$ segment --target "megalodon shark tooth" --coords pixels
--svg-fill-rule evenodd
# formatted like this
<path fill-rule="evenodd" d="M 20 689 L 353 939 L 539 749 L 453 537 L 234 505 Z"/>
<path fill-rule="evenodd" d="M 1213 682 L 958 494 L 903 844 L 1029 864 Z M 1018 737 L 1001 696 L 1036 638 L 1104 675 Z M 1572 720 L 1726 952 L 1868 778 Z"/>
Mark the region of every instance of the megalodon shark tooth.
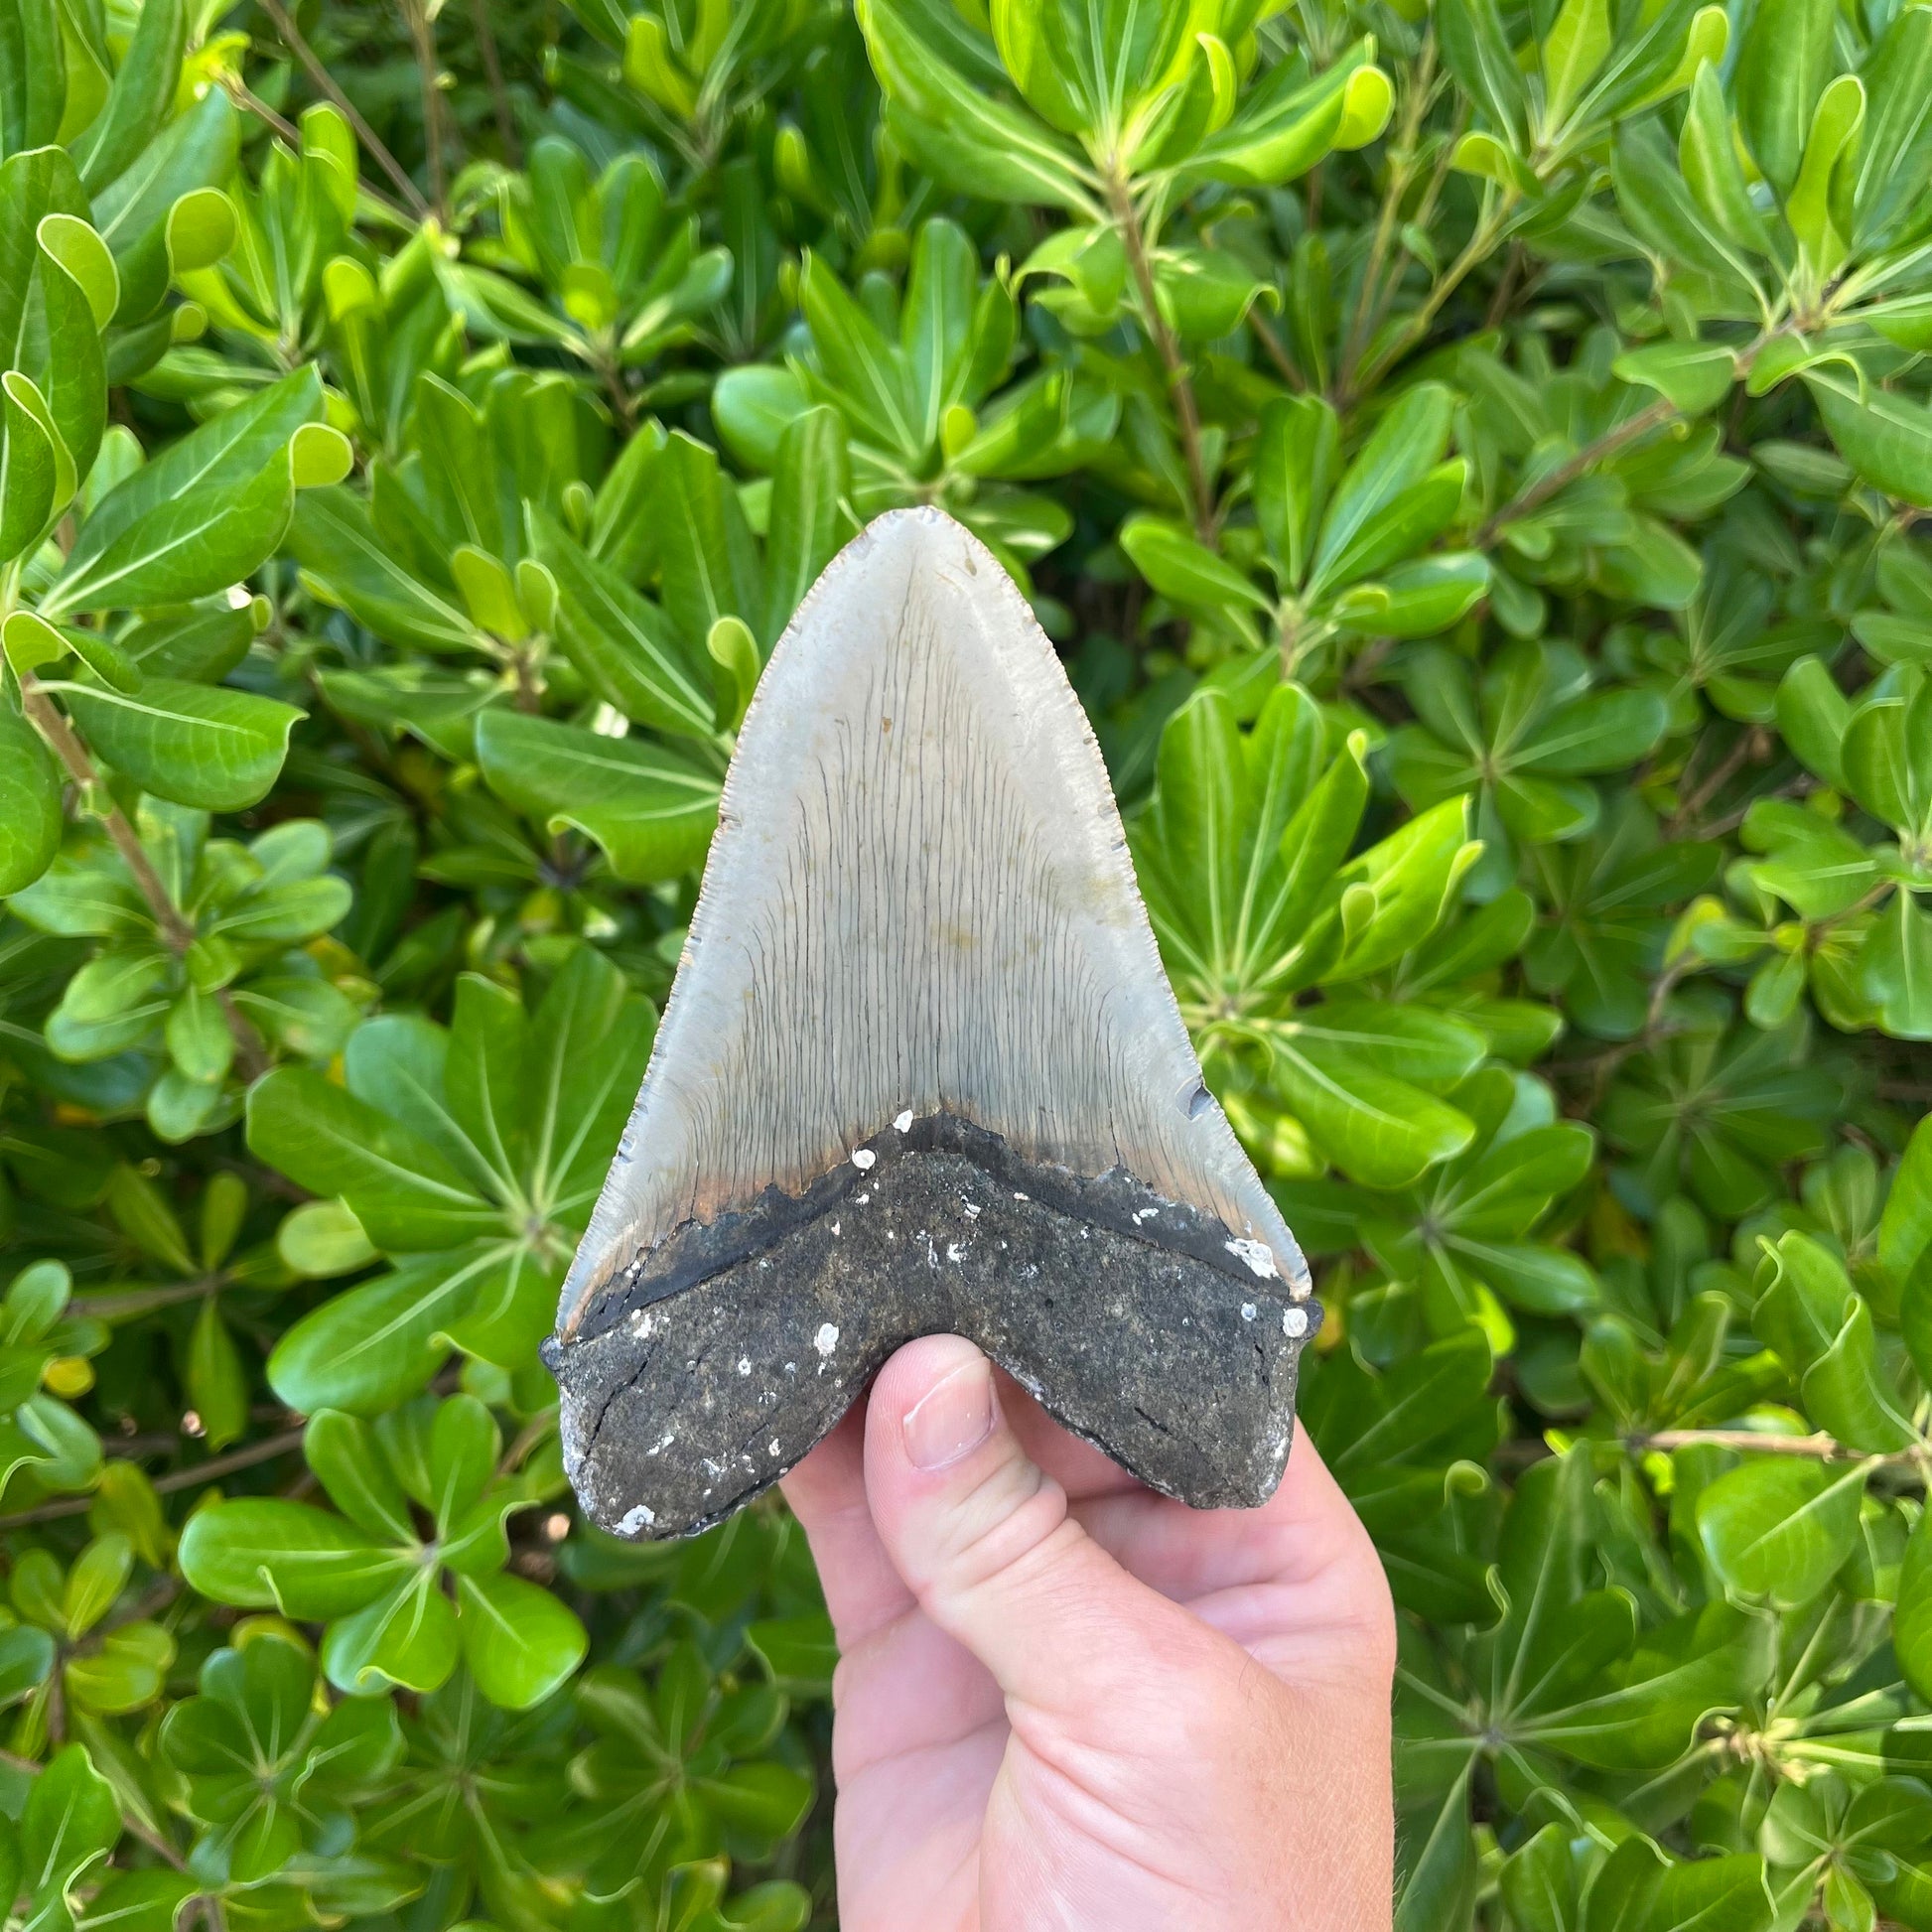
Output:
<path fill-rule="evenodd" d="M 622 1537 L 685 1535 L 716 1522 L 785 1473 L 835 1425 L 893 1349 L 928 1331 L 969 1336 L 1059 1419 L 1156 1489 L 1202 1507 L 1260 1504 L 1279 1483 L 1291 1440 L 1298 1357 L 1317 1318 L 1304 1257 L 1210 1093 L 1163 971 L 1103 762 L 1058 659 L 1016 586 L 982 543 L 939 510 L 882 515 L 832 561 L 774 649 L 737 743 L 696 913 L 640 1095 L 562 1293 L 558 1331 L 544 1353 L 562 1388 L 562 1439 L 571 1479 L 593 1520 Z"/>

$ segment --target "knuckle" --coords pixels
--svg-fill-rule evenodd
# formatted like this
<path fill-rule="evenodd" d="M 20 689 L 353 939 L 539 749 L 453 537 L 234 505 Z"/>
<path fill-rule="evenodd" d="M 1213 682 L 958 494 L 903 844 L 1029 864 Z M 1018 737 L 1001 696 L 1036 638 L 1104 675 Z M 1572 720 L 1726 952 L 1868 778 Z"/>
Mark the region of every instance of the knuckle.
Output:
<path fill-rule="evenodd" d="M 1072 1529 L 1062 1487 L 1024 1458 L 1005 1458 L 963 1497 L 953 1512 L 933 1570 L 934 1593 L 948 1599 L 965 1598 L 1026 1563 L 1065 1528 Z"/>

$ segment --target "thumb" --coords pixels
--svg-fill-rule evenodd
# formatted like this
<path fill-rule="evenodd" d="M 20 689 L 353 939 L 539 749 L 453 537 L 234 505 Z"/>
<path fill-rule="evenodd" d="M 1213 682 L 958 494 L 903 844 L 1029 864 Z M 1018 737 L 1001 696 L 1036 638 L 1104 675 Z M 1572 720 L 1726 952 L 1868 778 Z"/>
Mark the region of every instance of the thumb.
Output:
<path fill-rule="evenodd" d="M 955 1335 L 932 1335 L 905 1346 L 883 1369 L 870 1396 L 865 1453 L 867 1500 L 886 1551 L 929 1619 L 974 1654 L 1008 1697 L 1042 1710 L 1092 1717 L 1121 1695 L 1145 1707 L 1151 1684 L 1182 1680 L 1174 1667 L 1193 1651 L 1226 1641 L 1120 1568 L 1070 1515 L 1065 1491 L 1031 1460 L 1002 1412 L 990 1362 L 973 1344 Z"/>

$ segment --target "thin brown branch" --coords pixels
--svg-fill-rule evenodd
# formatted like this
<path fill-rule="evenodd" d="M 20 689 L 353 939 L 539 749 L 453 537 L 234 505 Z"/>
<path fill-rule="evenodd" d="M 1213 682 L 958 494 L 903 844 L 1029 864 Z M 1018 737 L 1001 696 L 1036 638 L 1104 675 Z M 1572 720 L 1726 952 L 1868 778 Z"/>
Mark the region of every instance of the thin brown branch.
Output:
<path fill-rule="evenodd" d="M 547 1409 L 538 1413 L 525 1424 L 499 1458 L 498 1474 L 508 1475 L 517 1469 L 535 1447 L 556 1429 L 557 1421 L 555 1409 Z"/>
<path fill-rule="evenodd" d="M 160 1857 L 176 1870 L 185 1873 L 189 1870 L 185 1859 L 164 1837 L 141 1820 L 122 1811 L 122 1827 Z"/>
<path fill-rule="evenodd" d="M 69 778 L 90 800 L 103 801 L 102 823 L 149 907 L 166 944 L 179 956 L 185 956 L 197 941 L 196 929 L 181 913 L 125 813 L 106 794 L 91 757 L 67 718 L 31 671 L 21 674 L 23 710 L 61 761 Z M 272 1062 L 266 1044 L 223 988 L 217 995 L 243 1077 L 251 1082 L 266 1071 Z"/>
<path fill-rule="evenodd" d="M 1843 1445 L 1824 1432 L 1801 1437 L 1775 1435 L 1740 1429 L 1669 1430 L 1625 1438 L 1627 1446 L 1636 1450 L 1658 1449 L 1667 1451 L 1685 1448 L 1706 1447 L 1795 1456 L 1821 1460 L 1888 1460 L 1884 1457 L 1869 1457 Z"/>
<path fill-rule="evenodd" d="M 1214 507 L 1204 466 L 1198 408 L 1177 341 L 1160 309 L 1152 266 L 1140 217 L 1126 181 L 1116 176 L 1110 185 L 1110 199 L 1139 294 L 1144 324 L 1162 361 L 1174 410 L 1188 478 L 1195 529 L 1202 542 L 1212 544 L 1215 526 Z"/>
<path fill-rule="evenodd" d="M 443 147 L 444 121 L 439 60 L 433 16 L 425 0 L 404 0 L 403 10 L 416 57 L 421 90 L 427 167 L 430 184 L 430 199 L 439 220 L 448 225 L 447 184 Z"/>
<path fill-rule="evenodd" d="M 1278 371 L 1291 387 L 1304 392 L 1309 385 L 1284 345 L 1262 313 L 1258 303 L 1251 306 L 1248 313 L 1249 326 Z"/>
<path fill-rule="evenodd" d="M 1502 274 L 1498 280 L 1484 319 L 1484 328 L 1490 330 L 1498 328 L 1509 313 L 1518 291 L 1518 286 L 1526 272 L 1527 256 L 1519 238 L 1511 242 Z"/>
<path fill-rule="evenodd" d="M 1694 823 L 1697 815 L 1746 762 L 1764 758 L 1769 752 L 1762 733 L 1754 727 L 1741 730 L 1727 754 L 1708 775 L 1685 797 L 1664 827 L 1664 837 L 1675 839 Z"/>
<path fill-rule="evenodd" d="M 1472 541 L 1477 548 L 1488 548 L 1508 524 L 1523 518 L 1599 464 L 1677 415 L 1676 407 L 1667 398 L 1660 398 L 1602 435 L 1548 472 L 1495 512 L 1483 523 Z"/>
<path fill-rule="evenodd" d="M 281 0 L 260 0 L 260 5 L 317 89 L 342 112 L 360 143 L 395 186 L 417 220 L 427 217 L 432 211 L 421 191 L 320 61 Z"/>
<path fill-rule="evenodd" d="M 238 75 L 226 75 L 223 83 L 235 104 L 270 128 L 284 143 L 299 153 L 302 140 L 300 129 L 252 91 Z M 356 183 L 357 192 L 404 223 L 414 218 L 408 209 L 358 176 Z"/>
<path fill-rule="evenodd" d="M 290 1452 L 302 1446 L 305 1430 L 296 1429 L 236 1449 L 187 1469 L 173 1471 L 154 1479 L 152 1486 L 157 1493 L 170 1493 L 192 1488 Z M 0 1532 L 86 1513 L 92 1507 L 92 1493 L 39 1505 L 35 1508 L 0 1517 Z"/>
<path fill-rule="evenodd" d="M 511 167 L 520 168 L 522 164 L 521 147 L 511 103 L 489 15 L 489 0 L 471 0 L 471 9 L 480 55 L 491 95 L 498 134 L 505 160 Z"/>
<path fill-rule="evenodd" d="M 1514 189 L 1504 191 L 1495 208 L 1486 210 L 1467 242 L 1447 270 L 1436 278 L 1418 309 L 1410 316 L 1399 331 L 1364 367 L 1356 380 L 1341 389 L 1344 405 L 1371 391 L 1383 375 L 1424 339 L 1438 312 L 1479 262 L 1485 259 L 1500 239 L 1518 196 Z"/>
<path fill-rule="evenodd" d="M 1725 836 L 1741 824 L 1758 799 L 1754 799 L 1718 819 L 1696 828 L 1695 838 L 1707 842 Z M 1818 781 L 1808 773 L 1760 795 L 1767 800 L 1806 795 L 1816 788 Z"/>
<path fill-rule="evenodd" d="M 76 1313 L 110 1321 L 138 1316 L 159 1309 L 202 1298 L 219 1288 L 225 1278 L 217 1274 L 195 1280 L 120 1292 L 106 1291 L 81 1291 L 70 1298 L 69 1307 Z"/>
<path fill-rule="evenodd" d="M 1409 188 L 1422 121 L 1432 95 L 1436 48 L 1433 33 L 1427 35 L 1405 105 L 1401 134 L 1386 150 L 1389 175 L 1336 374 L 1337 392 L 1348 391 L 1356 364 L 1365 349 L 1383 302 L 1383 274 L 1398 228 L 1401 203 Z"/>

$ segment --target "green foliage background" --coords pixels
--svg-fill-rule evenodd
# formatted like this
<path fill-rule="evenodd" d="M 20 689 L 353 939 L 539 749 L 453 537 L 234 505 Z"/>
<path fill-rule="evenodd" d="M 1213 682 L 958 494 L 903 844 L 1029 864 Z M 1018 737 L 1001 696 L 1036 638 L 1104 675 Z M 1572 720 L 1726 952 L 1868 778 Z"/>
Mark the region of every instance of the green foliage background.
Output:
<path fill-rule="evenodd" d="M 801 592 L 860 523 L 893 504 L 940 502 L 996 549 L 1061 645 L 1108 757 L 1167 962 L 1214 1085 L 1311 1255 L 1329 1308 L 1306 1419 L 1382 1548 L 1401 1609 L 1402 1932 L 1734 1932 L 1932 1923 L 1932 6 L 1878 0 L 0 0 L 0 1213 L 11 1258 L 0 1315 L 0 1908 L 22 1926 L 781 1931 L 829 1923 L 827 1632 L 806 1551 L 775 1499 L 688 1547 L 621 1547 L 574 1518 L 536 1344 L 650 1048 L 745 704 Z"/>

